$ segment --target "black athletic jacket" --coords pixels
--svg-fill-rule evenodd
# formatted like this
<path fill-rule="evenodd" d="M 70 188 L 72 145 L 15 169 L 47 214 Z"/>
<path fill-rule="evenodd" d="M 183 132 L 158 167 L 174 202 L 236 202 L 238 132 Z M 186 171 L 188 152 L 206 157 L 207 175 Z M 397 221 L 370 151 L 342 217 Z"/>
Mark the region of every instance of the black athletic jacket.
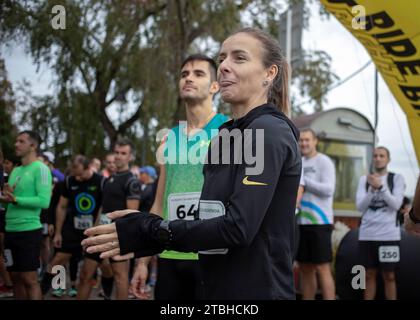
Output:
<path fill-rule="evenodd" d="M 205 164 L 203 170 L 205 178 L 201 195 L 199 215 L 201 219 L 204 212 L 212 212 L 223 206 L 224 215 L 206 220 L 185 221 L 177 220 L 170 223 L 172 234 L 171 249 L 188 252 L 200 251 L 199 261 L 202 271 L 202 299 L 295 299 L 292 268 L 294 244 L 294 223 L 296 198 L 301 172 L 301 158 L 298 145 L 299 132 L 287 117 L 270 104 L 265 104 L 254 109 L 242 118 L 230 121 L 220 127 L 219 131 L 239 129 L 242 133 L 245 129 L 251 129 L 253 133 L 252 140 L 253 155 L 255 155 L 256 145 L 255 129 L 264 129 L 264 171 L 258 175 L 250 175 L 245 172 L 247 164 Z M 160 250 L 153 233 L 156 225 L 152 218 L 147 219 L 148 214 L 139 214 L 124 219 L 117 220 L 117 228 L 122 254 L 138 250 L 137 257 L 153 253 L 149 249 Z M 219 147 L 216 140 L 212 141 L 207 159 Z M 232 160 L 234 148 L 244 148 L 230 143 L 230 157 Z M 221 249 L 205 254 L 201 252 L 210 249 Z"/>

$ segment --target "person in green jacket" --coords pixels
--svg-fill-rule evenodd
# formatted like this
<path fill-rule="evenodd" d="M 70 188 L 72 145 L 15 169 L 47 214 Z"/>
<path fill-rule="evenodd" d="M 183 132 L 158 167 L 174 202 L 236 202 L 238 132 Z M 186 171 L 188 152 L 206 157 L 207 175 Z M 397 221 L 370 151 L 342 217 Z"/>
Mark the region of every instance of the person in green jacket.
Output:
<path fill-rule="evenodd" d="M 4 189 L 0 201 L 6 204 L 6 228 L 4 250 L 4 255 L 7 269 L 11 274 L 14 287 L 14 299 L 24 299 L 39 300 L 43 298 L 37 276 L 37 272 L 40 262 L 40 249 L 42 238 L 42 226 L 40 220 L 41 209 L 45 209 L 49 207 L 52 189 L 52 178 L 49 168 L 37 159 L 37 153 L 41 140 L 38 134 L 32 131 L 24 131 L 18 134 L 15 145 L 16 155 L 21 158 L 22 165 L 16 168 L 11 172 L 8 183 Z"/>

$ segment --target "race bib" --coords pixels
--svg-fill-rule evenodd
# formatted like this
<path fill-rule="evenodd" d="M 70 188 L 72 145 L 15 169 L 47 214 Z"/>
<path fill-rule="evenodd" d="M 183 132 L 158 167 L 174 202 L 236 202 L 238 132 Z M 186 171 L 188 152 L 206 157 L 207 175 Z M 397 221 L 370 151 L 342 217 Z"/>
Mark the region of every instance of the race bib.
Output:
<path fill-rule="evenodd" d="M 206 220 L 225 215 L 225 207 L 221 201 L 207 200 L 201 200 L 200 203 L 199 216 L 200 220 Z M 227 254 L 228 250 L 227 248 L 223 248 L 219 249 L 214 249 L 203 251 L 199 251 L 200 254 Z"/>
<path fill-rule="evenodd" d="M 13 261 L 12 254 L 10 249 L 4 249 L 4 259 L 5 265 L 6 267 L 10 267 L 13 266 Z"/>
<path fill-rule="evenodd" d="M 82 216 L 75 216 L 74 219 L 74 225 L 75 229 L 80 230 L 85 230 L 92 227 L 93 225 L 93 216 L 89 215 L 84 215 Z"/>
<path fill-rule="evenodd" d="M 101 225 L 108 224 L 112 223 L 112 220 L 105 215 L 107 214 L 101 214 L 100 219 L 100 223 Z"/>
<path fill-rule="evenodd" d="M 177 220 L 186 220 L 190 221 L 194 220 L 196 213 L 198 209 L 198 205 L 201 193 L 199 192 L 192 192 L 188 193 L 184 193 L 170 194 L 168 198 L 168 207 L 169 219 L 170 221 Z"/>
<path fill-rule="evenodd" d="M 385 263 L 395 263 L 400 261 L 400 253 L 399 246 L 380 246 L 379 249 L 379 261 Z"/>
<path fill-rule="evenodd" d="M 42 226 L 42 235 L 48 235 L 48 225 L 47 223 L 43 223 Z"/>

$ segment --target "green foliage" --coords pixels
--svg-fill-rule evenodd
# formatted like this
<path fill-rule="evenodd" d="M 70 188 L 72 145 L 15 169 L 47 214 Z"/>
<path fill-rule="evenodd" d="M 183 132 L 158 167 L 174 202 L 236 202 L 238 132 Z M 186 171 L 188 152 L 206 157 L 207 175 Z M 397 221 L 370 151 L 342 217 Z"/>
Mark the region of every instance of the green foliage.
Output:
<path fill-rule="evenodd" d="M 29 92 L 22 91 L 29 101 L 19 104 L 22 117 L 20 125 L 25 123 L 39 129 L 46 138 L 46 147 L 54 151 L 57 157 L 65 157 L 74 153 L 101 156 L 110 148 L 119 136 L 131 136 L 141 152 L 138 157 L 142 163 L 154 161 L 155 139 L 156 130 L 171 126 L 177 121 L 184 118 L 184 108 L 178 97 L 178 78 L 180 65 L 187 55 L 201 49 L 214 56 L 223 40 L 233 31 L 244 25 L 261 27 L 277 37 L 279 16 L 287 7 L 288 3 L 302 0 L 101 0 L 4 0 L 0 5 L 0 42 L 9 43 L 13 40 L 23 44 L 38 65 L 45 63 L 55 72 L 53 81 L 55 95 L 45 97 L 35 97 Z M 323 52 L 314 52 L 306 55 L 307 66 L 294 72 L 294 76 L 302 83 L 301 94 L 312 98 L 319 109 L 325 101 L 322 91 L 333 79 L 329 69 L 329 56 Z M 54 30 L 51 25 L 52 7 L 59 4 L 66 8 L 66 30 Z M 218 106 L 220 111 L 228 111 L 223 103 Z"/>
<path fill-rule="evenodd" d="M 314 105 L 314 112 L 323 111 L 323 106 L 326 101 L 326 93 L 331 85 L 338 80 L 338 77 L 330 71 L 331 59 L 329 55 L 323 51 L 314 50 L 316 51 L 307 51 L 304 56 L 304 62 L 295 72 L 299 75 L 295 79 L 301 97 L 310 97 L 310 98 Z M 294 111 L 296 115 L 304 113 L 303 112 L 300 105 L 295 103 L 295 109 Z M 314 81 L 317 81 L 315 86 Z"/>
<path fill-rule="evenodd" d="M 16 132 L 16 128 L 13 124 L 12 117 L 15 111 L 15 99 L 11 83 L 8 81 L 7 74 L 5 67 L 4 60 L 0 59 L 0 151 L 3 151 L 4 154 L 9 154 L 14 152 L 14 144 Z"/>

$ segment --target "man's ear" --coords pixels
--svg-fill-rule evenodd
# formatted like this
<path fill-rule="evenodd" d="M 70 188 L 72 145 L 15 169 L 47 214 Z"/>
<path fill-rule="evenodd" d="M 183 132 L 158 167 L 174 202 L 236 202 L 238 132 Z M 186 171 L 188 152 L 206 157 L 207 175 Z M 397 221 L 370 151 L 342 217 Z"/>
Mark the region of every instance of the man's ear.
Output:
<path fill-rule="evenodd" d="M 209 92 L 214 95 L 215 94 L 219 91 L 220 87 L 219 89 L 219 85 L 217 81 L 212 81 L 212 83 L 211 83 Z"/>

